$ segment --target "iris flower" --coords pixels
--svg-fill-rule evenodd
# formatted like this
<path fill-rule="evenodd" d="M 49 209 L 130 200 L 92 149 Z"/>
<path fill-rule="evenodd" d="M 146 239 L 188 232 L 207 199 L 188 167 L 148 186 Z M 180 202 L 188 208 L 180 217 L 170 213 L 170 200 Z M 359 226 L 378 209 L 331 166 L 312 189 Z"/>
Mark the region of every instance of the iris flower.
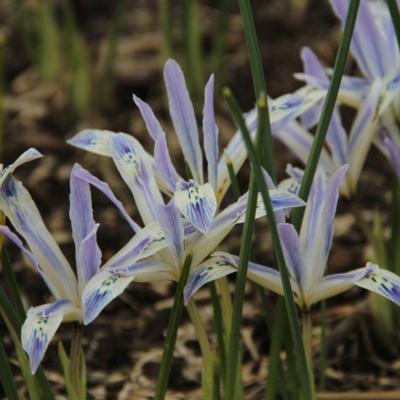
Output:
<path fill-rule="evenodd" d="M 77 147 L 112 158 L 120 174 L 130 189 L 144 224 L 159 222 L 165 234 L 168 244 L 168 250 L 161 251 L 157 256 L 162 263 L 162 272 L 169 271 L 169 279 L 178 280 L 184 260 L 189 253 L 192 257 L 191 269 L 192 273 L 217 247 L 235 225 L 243 222 L 247 203 L 247 192 L 238 201 L 218 212 L 218 207 L 230 184 L 225 157 L 218 158 L 218 130 L 214 115 L 213 95 L 214 77 L 211 76 L 205 88 L 203 118 L 203 147 L 206 158 L 208 182 L 205 182 L 203 170 L 203 157 L 195 114 L 181 69 L 175 61 L 169 60 L 165 64 L 164 74 L 169 102 L 170 115 L 186 162 L 190 169 L 192 178 L 187 180 L 181 177 L 172 164 L 167 145 L 166 135 L 148 104 L 134 96 L 134 100 L 143 118 L 148 131 L 154 142 L 154 157 L 147 153 L 136 139 L 126 134 L 95 130 L 83 130 L 68 142 Z M 302 91 L 303 95 L 288 96 L 275 102 L 272 106 L 273 110 L 271 119 L 276 123 L 297 114 L 314 102 L 308 96 L 315 98 L 315 94 L 306 95 Z M 303 201 L 293 194 L 283 190 L 275 189 L 270 192 L 274 210 L 287 209 L 304 205 Z M 227 154 L 231 159 L 236 172 L 247 158 L 244 144 L 235 136 L 227 149 Z M 265 211 L 260 197 L 258 204 L 257 217 L 264 215 Z M 165 274 L 160 276 L 154 269 L 153 280 L 165 279 Z M 254 116 L 251 112 L 248 117 L 249 125 L 254 124 Z M 170 198 L 165 205 L 162 192 Z"/>
<path fill-rule="evenodd" d="M 339 103 L 358 109 L 348 137 L 341 123 L 338 110 L 335 111 L 328 133 L 328 144 L 331 154 L 327 153 L 322 157 L 323 167 L 329 172 L 334 168 L 349 162 L 349 173 L 341 188 L 344 195 L 354 194 L 359 177 L 370 147 L 374 143 L 390 161 L 396 174 L 400 176 L 399 156 L 400 152 L 400 131 L 398 126 L 400 103 L 400 53 L 389 11 L 384 1 L 362 0 L 360 4 L 351 46 L 351 51 L 362 76 L 343 76 L 338 97 Z M 329 84 L 330 69 L 326 73 L 315 56 L 309 49 L 304 49 L 302 53 L 304 65 L 304 73 L 296 74 L 297 78 L 326 89 Z M 305 130 L 312 127 L 317 123 L 320 112 L 307 113 L 302 126 L 296 125 L 294 129 L 296 133 L 282 132 L 278 135 L 286 142 L 293 136 L 299 140 L 290 147 L 299 147 L 296 154 L 300 155 L 303 161 L 305 155 L 297 153 L 309 146 L 310 134 Z M 336 15 L 345 23 L 348 0 L 331 0 L 331 4 Z"/>
<path fill-rule="evenodd" d="M 325 276 L 325 272 L 334 232 L 334 220 L 339 194 L 339 187 L 347 171 L 347 166 L 342 166 L 330 179 L 322 169 L 317 172 L 306 207 L 301 229 L 299 235 L 294 226 L 288 223 L 280 223 L 278 227 L 286 264 L 290 275 L 291 285 L 294 295 L 294 299 L 301 309 L 306 310 L 319 301 L 332 297 L 349 289 L 355 285 L 377 293 L 400 305 L 400 277 L 389 271 L 379 268 L 377 264 L 368 263 L 363 267 L 344 273 L 333 274 Z M 210 271 L 219 271 L 220 277 L 236 272 L 238 267 L 239 258 L 228 253 L 216 252 L 207 261 L 189 280 L 185 289 L 185 301 L 188 302 L 192 295 L 210 279 Z M 283 295 L 283 289 L 279 270 L 255 263 L 249 263 L 248 270 L 248 278 L 266 288 L 278 294 Z"/>
<path fill-rule="evenodd" d="M 29 355 L 31 371 L 35 373 L 53 336 L 62 322 L 74 321 L 86 325 L 93 321 L 106 305 L 121 293 L 136 276 L 135 271 L 145 265 L 149 271 L 154 267 L 149 257 L 167 245 L 164 235 L 157 221 L 141 229 L 137 229 L 136 235 L 119 251 L 102 266 L 102 254 L 97 243 L 97 233 L 99 225 L 94 221 L 89 183 L 79 178 L 79 174 L 90 176 L 88 172 L 75 163 L 70 178 L 70 218 L 75 249 L 76 274 L 73 270 L 54 239 L 47 229 L 32 198 L 21 182 L 15 179 L 11 174 L 20 165 L 42 156 L 36 149 L 29 149 L 12 164 L 3 170 L 0 175 L 0 208 L 15 229 L 28 245 L 29 250 L 25 248 L 20 238 L 6 226 L 0 226 L 0 231 L 10 239 L 20 249 L 43 279 L 54 298 L 53 302 L 30 308 L 21 330 L 21 341 L 24 349 Z M 108 188 L 106 184 L 92 177 L 123 212 L 121 205 Z"/>

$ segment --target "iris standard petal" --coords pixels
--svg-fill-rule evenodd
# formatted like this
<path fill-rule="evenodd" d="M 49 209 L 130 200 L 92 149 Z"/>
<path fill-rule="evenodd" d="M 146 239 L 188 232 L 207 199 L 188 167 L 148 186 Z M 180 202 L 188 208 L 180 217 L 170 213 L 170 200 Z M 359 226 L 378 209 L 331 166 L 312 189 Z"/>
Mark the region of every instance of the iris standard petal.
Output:
<path fill-rule="evenodd" d="M 204 144 L 204 151 L 206 156 L 208 167 L 208 179 L 215 192 L 217 190 L 217 175 L 218 171 L 217 167 L 218 159 L 218 128 L 215 120 L 214 109 L 214 75 L 211 75 L 205 88 L 204 95 L 203 122 Z"/>
<path fill-rule="evenodd" d="M 170 59 L 165 63 L 164 72 L 164 76 L 168 97 L 170 114 L 181 147 L 186 161 L 190 168 L 194 179 L 201 184 L 204 182 L 203 177 L 203 160 L 199 140 L 199 135 L 194 110 L 186 85 L 184 76 L 181 69 L 175 60 Z"/>
<path fill-rule="evenodd" d="M 92 203 L 89 183 L 79 178 L 74 172 L 79 171 L 81 167 L 75 164 L 72 170 L 70 178 L 70 207 L 69 214 L 71 222 L 73 240 L 75 244 L 76 262 L 79 286 L 82 289 L 91 277 L 97 273 L 101 264 L 101 258 L 102 254 L 97 242 L 97 233 L 98 225 L 94 222 Z"/>
<path fill-rule="evenodd" d="M 150 106 L 135 95 L 133 95 L 133 99 L 141 114 L 146 126 L 147 130 L 155 143 L 154 151 L 155 167 L 157 169 L 158 173 L 164 180 L 169 190 L 173 192 L 175 189 L 179 176 L 174 167 L 171 160 L 167 144 L 165 133 L 156 117 L 155 116 Z"/>
<path fill-rule="evenodd" d="M 88 171 L 77 164 L 76 165 L 72 172 L 75 176 L 97 188 L 99 190 L 114 204 L 131 227 L 135 232 L 140 230 L 140 226 L 134 222 L 125 209 L 121 201 L 117 199 L 106 182 L 102 181 L 93 175 Z"/>
<path fill-rule="evenodd" d="M 175 204 L 175 200 L 172 198 L 166 206 L 162 205 L 159 207 L 158 214 L 158 221 L 165 235 L 170 251 L 173 256 L 176 265 L 180 265 L 181 263 L 184 250 L 184 229 L 182 219 L 179 211 Z"/>
<path fill-rule="evenodd" d="M 33 254 L 34 254 L 47 281 L 51 282 L 51 287 L 49 287 L 55 297 L 69 299 L 74 303 L 78 301 L 78 291 L 76 278 L 68 262 L 54 239 L 45 226 L 38 210 L 28 191 L 24 187 L 21 182 L 15 180 L 12 176 L 8 176 L 4 181 L 0 188 L 0 207 L 18 233 L 24 238 Z"/>

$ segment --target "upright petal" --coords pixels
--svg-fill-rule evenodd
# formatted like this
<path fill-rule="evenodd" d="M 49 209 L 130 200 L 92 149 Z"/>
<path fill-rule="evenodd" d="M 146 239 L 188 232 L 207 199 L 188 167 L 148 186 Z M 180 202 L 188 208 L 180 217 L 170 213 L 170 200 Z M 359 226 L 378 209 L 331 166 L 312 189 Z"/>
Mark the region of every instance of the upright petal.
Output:
<path fill-rule="evenodd" d="M 181 182 L 174 196 L 176 206 L 184 216 L 186 218 L 202 233 L 206 233 L 209 229 L 212 223 L 217 207 L 217 203 L 214 190 L 210 184 L 198 185 L 195 181 L 191 180 L 188 182 L 181 181 Z"/>
<path fill-rule="evenodd" d="M 131 227 L 136 233 L 139 229 L 140 231 L 140 226 L 135 223 L 126 211 L 122 203 L 115 196 L 106 182 L 102 181 L 93 175 L 88 171 L 77 164 L 75 164 L 73 172 L 74 176 L 90 184 L 95 187 L 99 190 L 114 204 Z"/>
<path fill-rule="evenodd" d="M 17 231 L 25 240 L 28 244 L 30 249 L 35 256 L 43 272 L 46 276 L 46 281 L 51 282 L 50 290 L 56 298 L 70 299 L 74 303 L 78 301 L 77 294 L 78 296 L 76 278 L 68 262 L 55 241 L 45 226 L 38 210 L 30 195 L 21 182 L 15 180 L 12 176 L 8 176 L 4 181 L 0 188 L 0 207 L 11 223 Z"/>
<path fill-rule="evenodd" d="M 216 255 L 208 259 L 198 266 L 195 269 L 190 275 L 188 279 L 187 283 L 184 289 L 184 301 L 186 306 L 193 295 L 203 286 L 207 283 L 211 282 L 228 275 L 237 271 L 237 269 L 232 266 L 231 263 L 226 260 L 226 257 Z"/>
<path fill-rule="evenodd" d="M 218 153 L 218 128 L 216 124 L 214 112 L 214 75 L 211 75 L 205 89 L 204 98 L 203 121 L 204 145 L 204 151 L 207 159 L 208 167 L 208 179 L 215 192 L 217 189 L 217 177 L 218 169 L 217 171 Z"/>
<path fill-rule="evenodd" d="M 199 135 L 194 111 L 185 82 L 184 74 L 176 61 L 169 59 L 165 64 L 164 75 L 168 96 L 170 113 L 177 136 L 185 158 L 191 170 L 194 179 L 199 183 L 203 183 L 203 162 L 201 150 L 199 142 Z"/>
<path fill-rule="evenodd" d="M 157 185 L 152 167 L 143 155 L 144 151 L 142 147 L 138 141 L 132 137 L 118 134 L 112 138 L 111 145 L 113 159 L 123 179 L 131 191 L 140 214 L 145 225 L 157 219 L 157 207 L 163 202 L 160 190 Z"/>
<path fill-rule="evenodd" d="M 22 326 L 21 333 L 21 341 L 23 348 L 29 356 L 31 372 L 34 374 L 43 358 L 50 342 L 59 326 L 65 317 L 74 319 L 79 317 L 79 310 L 66 300 L 57 300 L 59 301 L 28 309 L 27 318 Z"/>
<path fill-rule="evenodd" d="M 97 242 L 97 231 L 98 225 L 94 222 L 92 203 L 89 183 L 73 173 L 81 169 L 79 165 L 75 164 L 71 172 L 70 181 L 70 207 L 69 214 L 71 222 L 73 239 L 75 244 L 76 264 L 77 268 L 78 280 L 81 291 L 85 285 L 98 271 L 101 264 L 101 258 L 102 254 Z"/>
<path fill-rule="evenodd" d="M 305 267 L 303 281 L 303 287 L 307 292 L 323 276 L 333 237 L 333 220 L 335 215 L 339 194 L 339 187 L 347 171 L 347 165 L 339 169 L 329 180 L 322 170 L 317 171 L 310 193 L 304 216 L 300 233 L 300 241 L 303 252 Z"/>
<path fill-rule="evenodd" d="M 383 32 L 377 23 L 376 19 L 371 10 L 369 0 L 360 2 L 356 24 L 351 43 L 351 50 L 357 61 L 358 65 L 364 74 L 370 78 L 379 77 L 383 77 L 388 70 L 392 68 L 392 64 L 390 59 L 393 52 L 392 48 L 388 47 L 389 44 Z M 331 0 L 332 7 L 344 25 L 347 16 L 348 0 Z M 386 6 L 382 2 L 382 7 Z"/>
<path fill-rule="evenodd" d="M 304 270 L 305 270 L 304 265 L 302 252 L 300 244 L 299 237 L 296 230 L 293 225 L 287 223 L 283 223 L 278 225 L 279 234 L 283 252 L 286 261 L 286 265 L 292 277 L 297 283 L 301 291 L 303 285 L 302 281 Z"/>
<path fill-rule="evenodd" d="M 176 264 L 176 265 L 180 265 L 181 263 L 184 250 L 184 229 L 181 216 L 178 209 L 175 204 L 175 200 L 171 199 L 167 206 L 162 205 L 159 207 L 158 216 L 158 221 L 164 233 L 170 250 Z"/>
<path fill-rule="evenodd" d="M 6 178 L 8 176 L 14 172 L 16 168 L 23 164 L 34 160 L 43 157 L 43 156 L 40 152 L 33 148 L 30 148 L 23 153 L 11 164 L 6 167 L 0 171 L 0 186 Z"/>
<path fill-rule="evenodd" d="M 170 158 L 165 133 L 149 105 L 134 95 L 133 99 L 141 114 L 146 125 L 147 130 L 152 138 L 155 142 L 154 154 L 155 162 L 155 167 L 160 175 L 164 180 L 168 188 L 172 192 L 174 192 L 179 176 L 174 167 Z"/>
<path fill-rule="evenodd" d="M 355 191 L 357 183 L 371 144 L 375 135 L 378 118 L 377 108 L 379 104 L 379 100 L 382 88 L 382 82 L 377 79 L 372 85 L 368 95 L 359 109 L 350 132 L 349 151 L 350 170 L 349 171 L 349 183 L 353 192 Z"/>

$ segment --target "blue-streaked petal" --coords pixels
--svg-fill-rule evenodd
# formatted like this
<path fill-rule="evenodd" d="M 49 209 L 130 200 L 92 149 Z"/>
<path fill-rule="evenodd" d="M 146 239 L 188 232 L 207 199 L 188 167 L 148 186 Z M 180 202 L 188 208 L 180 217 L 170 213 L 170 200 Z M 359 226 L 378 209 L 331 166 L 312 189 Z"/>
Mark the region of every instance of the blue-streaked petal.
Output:
<path fill-rule="evenodd" d="M 124 268 L 134 263 L 140 259 L 151 256 L 162 249 L 166 248 L 168 244 L 165 235 L 158 222 L 154 222 L 139 230 L 136 234 L 129 242 L 110 259 L 104 264 L 103 269 Z"/>
<path fill-rule="evenodd" d="M 177 190 L 174 196 L 176 206 L 187 220 L 189 220 L 200 232 L 205 233 L 209 230 L 217 208 L 217 203 L 214 190 L 210 184 L 198 185 L 195 181 L 191 180 L 188 182 L 181 181 Z"/>
<path fill-rule="evenodd" d="M 299 237 L 296 230 L 293 225 L 287 223 L 283 223 L 278 225 L 279 234 L 284 255 L 286 261 L 286 265 L 289 270 L 292 277 L 297 283 L 299 287 L 303 287 L 302 283 L 302 279 L 304 270 L 304 265 L 301 247 L 300 244 Z"/>
<path fill-rule="evenodd" d="M 177 136 L 185 158 L 191 170 L 193 178 L 199 183 L 203 183 L 203 160 L 199 140 L 199 135 L 194 110 L 186 85 L 183 73 L 176 61 L 170 59 L 165 63 L 164 72 L 164 77 L 168 96 L 170 113 Z"/>
<path fill-rule="evenodd" d="M 90 184 L 95 187 L 99 190 L 114 204 L 131 227 L 135 232 L 141 229 L 139 225 L 135 223 L 126 211 L 121 201 L 117 199 L 106 182 L 102 181 L 93 175 L 88 171 L 77 164 L 76 164 L 72 173 L 77 177 L 82 180 Z"/>
<path fill-rule="evenodd" d="M 40 306 L 31 308 L 28 310 L 27 317 L 21 329 L 21 341 L 23 348 L 29 357 L 31 372 L 34 374 L 41 362 L 51 340 L 64 318 L 68 314 L 77 317 L 79 314 L 78 310 L 67 300 L 58 300 L 58 301 Z"/>
<path fill-rule="evenodd" d="M 349 159 L 350 163 L 349 178 L 350 189 L 354 192 L 363 166 L 374 137 L 378 120 L 377 108 L 379 104 L 379 100 L 382 89 L 382 81 L 376 80 L 371 86 L 370 91 L 358 111 L 350 132 L 349 149 Z"/>
<path fill-rule="evenodd" d="M 208 165 L 208 179 L 215 192 L 217 189 L 217 177 L 218 147 L 218 128 L 216 124 L 214 112 L 214 75 L 211 75 L 205 88 L 204 97 L 203 120 L 204 146 L 204 150 Z"/>
<path fill-rule="evenodd" d="M 123 268 L 116 268 L 111 270 L 124 276 L 134 276 L 134 281 L 143 283 L 158 282 L 162 281 L 171 280 L 176 281 L 178 277 L 177 274 L 176 266 L 170 264 L 164 261 L 151 258 L 133 264 Z"/>
<path fill-rule="evenodd" d="M 155 167 L 160 175 L 164 180 L 168 188 L 172 193 L 175 189 L 177 180 L 180 178 L 172 163 L 169 153 L 165 133 L 156 117 L 155 116 L 150 106 L 135 95 L 133 95 L 133 99 L 141 114 L 145 123 L 147 130 L 155 143 L 154 151 Z"/>
<path fill-rule="evenodd" d="M 260 264 L 249 262 L 248 267 L 247 277 L 254 282 L 258 284 L 275 293 L 282 295 L 283 293 L 283 289 L 280 274 L 278 270 Z M 237 270 L 239 266 L 239 257 L 228 253 L 222 252 L 217 252 L 212 255 L 219 257 L 227 262 Z M 297 287 L 296 283 L 292 280 L 292 288 L 296 294 L 296 300 L 297 298 Z"/>
<path fill-rule="evenodd" d="M 111 139 L 116 133 L 108 130 L 92 129 L 84 129 L 67 141 L 67 143 L 81 149 L 100 155 L 111 157 L 110 144 Z"/>
<path fill-rule="evenodd" d="M 82 300 L 84 319 L 84 324 L 87 325 L 92 322 L 109 303 L 121 294 L 132 281 L 134 279 L 134 275 L 124 275 L 105 269 L 94 276 L 87 284 L 84 289 L 82 296 Z"/>
<path fill-rule="evenodd" d="M 305 304 L 304 305 L 308 307 L 318 302 L 340 294 L 350 289 L 355 285 L 357 281 L 361 280 L 372 270 L 368 265 L 367 267 L 361 268 L 344 273 L 333 274 L 325 276 L 306 293 Z"/>
<path fill-rule="evenodd" d="M 382 142 L 387 151 L 388 157 L 391 164 L 398 178 L 400 178 L 400 147 L 394 142 L 393 138 L 389 135 L 385 135 L 385 136 L 382 140 Z"/>
<path fill-rule="evenodd" d="M 24 187 L 21 182 L 15 180 L 12 176 L 8 176 L 4 181 L 0 188 L 0 207 L 15 229 L 26 241 L 31 251 L 35 256 L 39 264 L 42 271 L 46 276 L 46 282 L 51 282 L 50 289 L 56 298 L 70 299 L 73 303 L 77 301 L 78 291 L 76 278 L 67 260 L 61 251 L 58 245 L 45 226 L 38 210 L 28 191 Z"/>
<path fill-rule="evenodd" d="M 371 270 L 368 274 L 361 279 L 356 281 L 355 284 L 360 287 L 379 294 L 384 297 L 394 302 L 398 305 L 400 305 L 400 277 L 392 272 L 388 270 L 380 268 L 377 264 L 368 263 L 366 268 L 370 268 Z"/>
<path fill-rule="evenodd" d="M 203 286 L 207 283 L 214 281 L 237 271 L 226 259 L 225 257 L 214 256 L 208 259 L 198 266 L 195 269 L 190 275 L 188 279 L 187 283 L 184 289 L 184 300 L 186 306 L 193 295 Z"/>
<path fill-rule="evenodd" d="M 101 264 L 101 258 L 102 254 L 97 242 L 97 233 L 98 225 L 94 222 L 92 203 L 89 183 L 79 178 L 74 172 L 78 171 L 82 168 L 79 165 L 75 164 L 71 172 L 70 181 L 70 208 L 69 213 L 72 229 L 72 234 L 75 245 L 76 263 L 79 286 L 81 290 L 91 277 L 97 273 Z"/>
<path fill-rule="evenodd" d="M 173 255 L 174 260 L 177 265 L 181 265 L 182 257 L 184 250 L 184 229 L 182 219 L 179 211 L 175 204 L 175 200 L 172 198 L 166 206 L 162 205 L 159 207 L 158 216 L 158 221 L 161 227 L 165 234 L 171 254 Z"/>
<path fill-rule="evenodd" d="M 154 172 L 152 167 L 144 156 L 144 150 L 138 141 L 132 137 L 118 134 L 111 139 L 111 144 L 113 160 L 119 171 L 121 176 L 131 191 L 140 214 L 145 225 L 157 219 L 157 209 L 160 204 L 163 204 L 162 196 L 156 182 Z"/>
<path fill-rule="evenodd" d="M 371 10 L 369 1 L 361 1 L 359 7 L 356 24 L 351 43 L 351 49 L 353 54 L 357 61 L 359 67 L 366 76 L 373 79 L 375 77 L 382 77 L 394 66 L 390 63 L 393 52 L 393 48 L 388 47 L 389 44 L 383 32 L 377 23 L 376 19 Z M 344 25 L 347 16 L 348 0 L 330 0 L 334 11 L 341 20 Z M 382 2 L 382 7 L 386 6 Z"/>
<path fill-rule="evenodd" d="M 6 178 L 8 176 L 14 172 L 16 168 L 23 164 L 34 160 L 43 157 L 43 156 L 39 151 L 34 148 L 30 148 L 24 152 L 11 164 L 6 167 L 0 171 L 0 186 Z"/>

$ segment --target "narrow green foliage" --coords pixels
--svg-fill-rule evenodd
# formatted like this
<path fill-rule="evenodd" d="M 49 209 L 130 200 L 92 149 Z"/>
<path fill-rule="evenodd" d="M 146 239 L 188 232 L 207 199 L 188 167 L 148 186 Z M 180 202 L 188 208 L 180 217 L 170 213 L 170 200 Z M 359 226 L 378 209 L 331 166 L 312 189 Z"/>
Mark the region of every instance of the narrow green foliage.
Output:
<path fill-rule="evenodd" d="M 236 200 L 240 197 L 240 189 L 236 174 L 235 173 L 232 162 L 231 160 L 227 160 L 226 164 L 230 179 L 231 183 L 231 189 Z"/>
<path fill-rule="evenodd" d="M 298 196 L 304 200 L 307 200 L 319 161 L 325 139 L 329 126 L 331 118 L 335 105 L 343 74 L 357 15 L 360 0 L 350 0 L 347 15 L 344 31 L 341 40 L 336 58 L 331 81 L 329 87 L 323 106 L 321 117 L 318 123 L 310 152 L 305 169 Z M 292 219 L 294 225 L 298 231 L 300 228 L 304 212 L 303 208 L 293 209 Z"/>
<path fill-rule="evenodd" d="M 18 318 L 22 321 L 25 317 L 25 310 L 22 301 L 18 284 L 16 279 L 15 272 L 11 264 L 8 253 L 5 247 L 4 247 L 1 255 L 3 271 L 5 279 L 10 290 L 11 301 L 13 302 Z"/>
<path fill-rule="evenodd" d="M 289 276 L 279 238 L 277 226 L 268 189 L 265 183 L 258 155 L 257 155 L 241 111 L 230 90 L 226 89 L 224 94 L 234 118 L 242 134 L 252 166 L 252 175 L 257 186 L 261 193 L 266 210 L 272 237 L 274 252 L 281 275 L 284 292 L 285 303 L 289 321 L 289 325 L 293 340 L 298 360 L 301 375 L 303 395 L 304 399 L 310 400 L 314 397 L 313 379 L 307 361 L 302 341 L 302 338 L 296 309 L 290 284 Z M 231 346 L 229 351 L 234 351 Z M 247 265 L 248 259 L 246 259 L 246 267 Z M 258 102 L 260 107 L 262 103 Z M 240 265 L 238 272 L 240 274 Z"/>
<path fill-rule="evenodd" d="M 162 51 L 162 65 L 165 61 L 168 57 L 169 58 L 173 57 L 173 37 L 172 22 L 173 20 L 171 11 L 172 9 L 170 0 L 158 0 L 159 18 L 160 29 L 162 34 L 162 42 L 163 46 Z"/>
<path fill-rule="evenodd" d="M 187 75 L 189 78 L 189 87 L 195 99 L 200 97 L 204 85 L 202 55 L 199 21 L 200 12 L 199 14 L 196 0 L 181 0 L 182 16 L 182 34 L 184 45 L 185 60 Z"/>
<path fill-rule="evenodd" d="M 255 98 L 263 103 L 257 108 L 258 116 L 258 128 L 259 145 L 260 158 L 262 165 L 264 165 L 274 182 L 275 180 L 275 171 L 273 155 L 273 149 L 271 128 L 269 118 L 267 95 L 266 85 L 264 75 L 262 60 L 259 46 L 251 7 L 249 0 L 239 0 L 239 3 L 249 57 L 255 95 Z"/>
<path fill-rule="evenodd" d="M 164 350 L 162 359 L 157 379 L 156 390 L 154 400 L 160 400 L 164 399 L 166 393 L 170 372 L 177 334 L 178 327 L 181 317 L 184 304 L 183 295 L 183 291 L 187 281 L 193 256 L 188 255 L 185 260 L 177 287 L 175 293 L 174 301 L 170 316 L 169 322 L 167 330 L 167 335 L 164 344 Z"/>
<path fill-rule="evenodd" d="M 8 400 L 18 400 L 20 399 L 12 371 L 8 361 L 6 353 L 3 345 L 3 341 L 0 339 L 0 381 L 5 394 Z"/>
<path fill-rule="evenodd" d="M 222 69 L 224 64 L 225 48 L 225 41 L 226 35 L 229 25 L 229 12 L 230 4 L 233 0 L 218 0 L 217 9 L 218 7 L 217 30 L 215 40 L 213 40 L 213 48 L 212 52 L 213 56 L 214 70 L 217 77 L 221 75 Z"/>

